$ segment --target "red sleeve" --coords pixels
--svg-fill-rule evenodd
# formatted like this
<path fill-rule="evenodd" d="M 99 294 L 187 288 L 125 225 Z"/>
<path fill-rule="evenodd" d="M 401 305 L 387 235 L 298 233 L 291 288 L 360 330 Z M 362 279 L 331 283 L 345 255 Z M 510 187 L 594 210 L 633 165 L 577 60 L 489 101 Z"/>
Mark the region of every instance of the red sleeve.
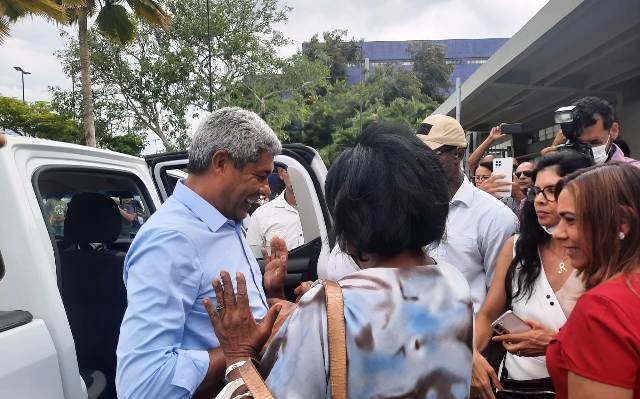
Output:
<path fill-rule="evenodd" d="M 607 384 L 629 389 L 634 389 L 636 379 L 639 374 L 640 360 L 640 342 L 633 330 L 636 322 L 630 319 L 619 305 L 604 297 L 586 294 L 579 300 L 568 321 L 563 328 L 561 343 L 566 362 L 567 369 L 579 375 L 592 380 Z"/>

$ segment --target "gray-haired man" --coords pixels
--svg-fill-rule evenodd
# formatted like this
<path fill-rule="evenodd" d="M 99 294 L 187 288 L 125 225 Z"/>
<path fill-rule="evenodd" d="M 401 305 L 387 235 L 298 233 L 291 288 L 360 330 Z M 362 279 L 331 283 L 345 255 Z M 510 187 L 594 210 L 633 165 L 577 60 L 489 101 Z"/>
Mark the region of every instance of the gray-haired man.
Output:
<path fill-rule="evenodd" d="M 275 134 L 257 114 L 238 108 L 224 108 L 211 114 L 198 128 L 189 151 L 188 177 L 177 185 L 173 194 L 141 228 L 133 242 L 125 260 L 124 279 L 127 287 L 128 305 L 122 324 L 117 353 L 118 361 L 116 381 L 118 398 L 190 398 L 197 391 L 210 398 L 222 380 L 225 367 L 225 360 L 203 304 L 203 298 L 213 296 L 211 281 L 226 269 L 234 279 L 237 271 L 245 274 L 251 309 L 257 320 L 263 318 L 268 310 L 259 267 L 240 229 L 240 223 L 259 196 L 269 194 L 268 178 L 273 168 L 273 157 L 281 151 L 281 145 Z"/>

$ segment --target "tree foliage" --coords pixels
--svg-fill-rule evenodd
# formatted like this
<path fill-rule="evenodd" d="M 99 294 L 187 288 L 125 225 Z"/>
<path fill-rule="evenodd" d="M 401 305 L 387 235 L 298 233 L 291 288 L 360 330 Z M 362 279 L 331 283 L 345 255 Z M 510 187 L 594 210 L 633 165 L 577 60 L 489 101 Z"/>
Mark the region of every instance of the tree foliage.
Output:
<path fill-rule="evenodd" d="M 63 7 L 54 0 L 0 0 L 0 45 L 5 38 L 9 36 L 10 24 L 15 22 L 22 17 L 33 15 L 39 15 L 61 23 L 66 23 L 68 19 Z"/>
<path fill-rule="evenodd" d="M 305 56 L 312 61 L 321 60 L 325 61 L 330 70 L 330 79 L 331 83 L 335 83 L 341 80 L 346 80 L 347 76 L 347 67 L 350 65 L 360 65 L 361 59 L 361 42 L 357 41 L 353 38 L 349 40 L 346 39 L 348 31 L 339 29 L 323 33 L 323 41 L 320 40 L 316 33 L 308 42 L 303 44 L 302 51 Z"/>
<path fill-rule="evenodd" d="M 4 129 L 9 129 L 20 133 L 26 136 L 76 143 L 82 143 L 82 135 L 79 126 L 71 119 L 65 116 L 52 111 L 49 103 L 42 101 L 36 102 L 32 104 L 26 104 L 21 101 L 14 98 L 4 97 L 0 97 L 0 127 Z"/>
<path fill-rule="evenodd" d="M 52 107 L 50 103 L 43 101 L 26 104 L 17 99 L 8 97 L 0 97 L 0 128 L 12 130 L 26 136 L 78 144 L 84 144 L 84 138 L 81 127 L 72 114 L 63 111 L 62 113 Z M 132 155 L 139 155 L 146 144 L 140 135 L 135 134 L 113 135 L 101 124 L 105 121 L 99 120 L 98 142 L 102 148 L 108 149 Z"/>
<path fill-rule="evenodd" d="M 413 62 L 413 70 L 422 84 L 422 92 L 428 96 L 442 102 L 445 98 L 451 85 L 450 78 L 453 71 L 453 65 L 446 64 L 445 52 L 442 46 L 421 42 L 411 42 L 408 50 L 411 55 Z"/>
<path fill-rule="evenodd" d="M 167 149 L 185 149 L 191 140 L 187 134 L 190 117 L 207 108 L 209 96 L 207 16 L 204 0 L 166 0 L 163 4 L 173 22 L 170 30 L 162 30 L 141 24 L 137 27 L 138 40 L 123 46 L 94 33 L 89 41 L 93 74 L 93 86 L 94 104 L 110 104 L 101 111 L 96 110 L 97 118 L 101 119 L 100 113 L 112 107 L 123 111 L 113 115 L 119 124 L 127 126 L 127 131 L 143 134 L 150 132 L 156 135 Z M 217 107 L 229 104 L 238 84 L 255 76 L 274 74 L 280 64 L 275 49 L 288 41 L 272 26 L 286 18 L 286 10 L 279 5 L 277 0 L 240 0 L 232 3 L 224 0 L 211 0 L 211 34 L 213 104 Z M 72 70 L 78 61 L 78 51 L 73 41 L 69 41 L 60 58 L 68 75 L 73 75 Z"/>

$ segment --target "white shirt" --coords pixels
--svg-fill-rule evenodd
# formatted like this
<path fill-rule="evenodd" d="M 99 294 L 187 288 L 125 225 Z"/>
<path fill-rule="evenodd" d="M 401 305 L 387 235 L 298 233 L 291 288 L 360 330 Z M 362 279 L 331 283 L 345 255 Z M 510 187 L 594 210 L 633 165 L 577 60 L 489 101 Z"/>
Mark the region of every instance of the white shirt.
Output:
<path fill-rule="evenodd" d="M 456 267 L 465 277 L 469 284 L 475 313 L 477 313 L 486 295 L 487 289 L 491 284 L 496 261 L 504 242 L 518 230 L 518 220 L 511 210 L 496 198 L 472 185 L 465 176 L 462 184 L 450 202 L 450 208 L 447 220 L 445 234 L 441 242 L 437 247 L 429 248 L 429 252 L 435 259 L 443 261 Z"/>
<path fill-rule="evenodd" d="M 336 243 L 330 253 L 325 268 L 318 265 L 318 278 L 334 281 L 338 281 L 347 275 L 361 270 L 352 258 L 341 250 L 338 244 Z"/>
<path fill-rule="evenodd" d="M 304 242 L 303 232 L 299 215 L 297 209 L 289 204 L 285 198 L 286 189 L 277 197 L 256 209 L 252 215 L 249 223 L 246 238 L 255 256 L 259 258 L 262 257 L 261 250 L 262 246 L 268 246 L 270 241 L 274 236 L 278 236 L 284 239 L 287 245 L 288 250 L 301 246 Z"/>

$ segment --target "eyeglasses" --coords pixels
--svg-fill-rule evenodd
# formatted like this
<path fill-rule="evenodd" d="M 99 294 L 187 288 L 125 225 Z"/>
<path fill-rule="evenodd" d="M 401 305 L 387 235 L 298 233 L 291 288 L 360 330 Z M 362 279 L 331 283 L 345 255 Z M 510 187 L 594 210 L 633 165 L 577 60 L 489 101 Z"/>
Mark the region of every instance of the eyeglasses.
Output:
<path fill-rule="evenodd" d="M 555 195 L 555 185 L 550 185 L 541 189 L 538 187 L 531 187 L 527 192 L 527 201 L 534 202 L 537 196 L 542 192 L 543 198 L 547 201 L 552 202 L 556 202 Z"/>
<path fill-rule="evenodd" d="M 486 175 L 477 175 L 472 178 L 477 182 L 483 182 L 488 180 L 492 176 Z"/>
<path fill-rule="evenodd" d="M 524 175 L 525 177 L 532 178 L 533 174 L 533 171 L 521 171 L 519 172 L 515 172 L 516 177 L 519 178 Z"/>

